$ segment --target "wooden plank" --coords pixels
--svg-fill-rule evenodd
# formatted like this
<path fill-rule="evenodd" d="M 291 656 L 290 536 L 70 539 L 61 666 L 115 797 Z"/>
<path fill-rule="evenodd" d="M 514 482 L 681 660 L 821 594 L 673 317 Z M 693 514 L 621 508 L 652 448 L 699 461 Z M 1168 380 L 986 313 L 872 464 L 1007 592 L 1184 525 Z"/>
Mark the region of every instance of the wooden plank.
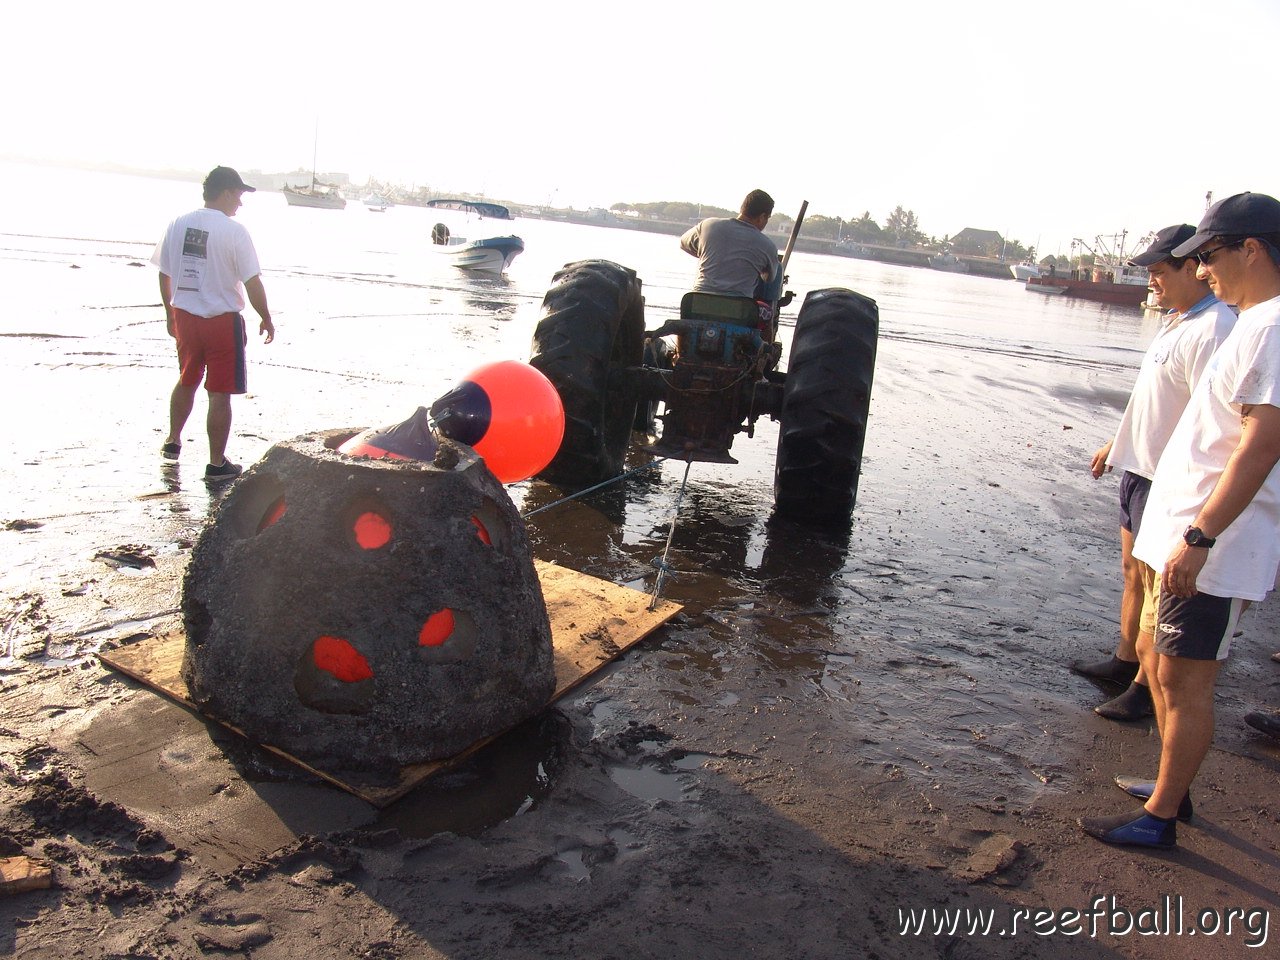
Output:
<path fill-rule="evenodd" d="M 682 610 L 681 605 L 663 601 L 650 611 L 648 595 L 544 561 L 535 561 L 550 619 L 557 685 L 550 705 L 587 680 L 593 674 Z M 99 654 L 103 663 L 199 713 L 189 696 L 180 672 L 186 637 L 178 631 Z M 371 786 L 348 782 L 268 744 L 260 746 L 378 807 L 389 804 L 440 771 L 459 763 L 498 736 L 484 738 L 452 758 L 402 767 L 397 783 L 387 786 Z M 231 724 L 217 721 L 238 734 L 245 735 Z"/>
<path fill-rule="evenodd" d="M 24 856 L 16 856 L 8 858 L 0 858 L 0 894 L 15 894 L 32 890 L 47 889 L 52 886 L 52 869 L 41 861 Z"/>

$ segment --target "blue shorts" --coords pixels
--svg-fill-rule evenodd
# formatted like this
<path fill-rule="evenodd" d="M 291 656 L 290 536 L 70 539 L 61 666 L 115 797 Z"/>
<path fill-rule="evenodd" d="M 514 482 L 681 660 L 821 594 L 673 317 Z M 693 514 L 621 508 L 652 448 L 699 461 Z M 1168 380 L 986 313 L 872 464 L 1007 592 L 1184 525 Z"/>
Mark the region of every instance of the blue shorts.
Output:
<path fill-rule="evenodd" d="M 1240 599 L 1225 598 L 1199 593 L 1187 598 L 1160 593 L 1158 619 L 1156 624 L 1154 649 L 1160 654 L 1204 661 L 1227 659 L 1232 638 L 1246 602 Z"/>
<path fill-rule="evenodd" d="M 1129 471 L 1125 471 L 1120 480 L 1120 526 L 1137 536 L 1145 508 L 1152 481 Z"/>

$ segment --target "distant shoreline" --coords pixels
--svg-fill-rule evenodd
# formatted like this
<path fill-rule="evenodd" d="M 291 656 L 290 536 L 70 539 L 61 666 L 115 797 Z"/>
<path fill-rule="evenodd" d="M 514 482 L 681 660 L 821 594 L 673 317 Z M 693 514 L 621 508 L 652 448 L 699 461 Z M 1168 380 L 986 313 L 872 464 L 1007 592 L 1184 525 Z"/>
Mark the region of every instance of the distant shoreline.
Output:
<path fill-rule="evenodd" d="M 440 196 L 454 196 L 464 199 L 483 199 L 507 205 L 517 217 L 546 220 L 679 236 L 689 229 L 692 223 L 623 217 L 602 208 L 580 211 L 573 208 L 556 208 L 510 200 L 497 200 L 461 192 L 451 192 Z M 0 161 L 41 166 L 50 165 L 72 169 L 200 183 L 206 173 L 200 171 L 165 168 L 142 168 L 111 162 L 92 163 L 24 156 L 10 153 L 0 153 Z M 869 244 L 857 244 L 860 252 L 852 258 L 906 266 L 929 268 L 929 259 L 937 252 L 918 248 L 907 249 Z M 1013 280 L 1009 262 L 991 258 L 959 256 L 971 275 Z M 802 232 L 795 244 L 796 251 L 831 256 L 852 256 L 834 249 L 836 241 L 824 238 L 805 237 Z M 277 180 L 296 175 L 298 171 L 268 173 L 255 169 L 241 171 L 247 182 L 261 189 L 278 192 Z M 358 191 L 346 175 L 325 172 L 323 179 L 336 182 L 346 191 Z M 393 198 L 394 203 L 410 206 L 423 206 L 414 198 Z M 769 234 L 782 246 L 786 240 L 786 234 Z"/>

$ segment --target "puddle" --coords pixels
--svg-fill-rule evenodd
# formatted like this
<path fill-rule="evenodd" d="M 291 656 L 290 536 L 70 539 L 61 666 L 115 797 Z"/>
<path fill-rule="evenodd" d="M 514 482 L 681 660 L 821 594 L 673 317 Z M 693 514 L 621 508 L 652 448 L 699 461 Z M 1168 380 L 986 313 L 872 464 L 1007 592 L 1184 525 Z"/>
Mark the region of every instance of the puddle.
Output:
<path fill-rule="evenodd" d="M 616 785 L 639 800 L 679 802 L 697 798 L 698 794 L 696 786 L 688 773 L 702 768 L 710 756 L 702 753 L 688 753 L 674 760 L 664 761 L 663 766 L 671 766 L 670 772 L 652 764 L 637 768 L 616 766 L 609 769 L 609 775 Z M 654 741 L 641 741 L 640 746 L 649 752 L 663 746 Z"/>
<path fill-rule="evenodd" d="M 620 788 L 638 799 L 650 801 L 661 800 L 672 802 L 679 802 L 687 799 L 686 792 L 688 788 L 682 778 L 674 774 L 664 773 L 652 767 L 632 768 L 614 767 L 609 770 L 610 777 Z"/>
<path fill-rule="evenodd" d="M 557 854 L 556 861 L 563 866 L 568 875 L 576 882 L 590 881 L 590 870 L 583 859 L 583 852 L 581 848 L 576 848 L 563 851 Z"/>
<path fill-rule="evenodd" d="M 701 753 L 689 753 L 684 756 L 674 761 L 673 764 L 678 770 L 688 771 L 701 769 L 709 759 L 712 759 L 710 755 Z"/>
<path fill-rule="evenodd" d="M 644 850 L 645 845 L 638 836 L 625 829 L 615 828 L 607 832 L 608 839 L 616 846 L 615 862 L 623 862 L 637 855 Z"/>
<path fill-rule="evenodd" d="M 554 709 L 511 730 L 456 768 L 437 775 L 381 813 L 377 823 L 378 828 L 395 827 L 404 837 L 425 838 L 444 832 L 474 837 L 503 821 L 530 811 L 548 794 L 569 734 L 567 721 Z"/>

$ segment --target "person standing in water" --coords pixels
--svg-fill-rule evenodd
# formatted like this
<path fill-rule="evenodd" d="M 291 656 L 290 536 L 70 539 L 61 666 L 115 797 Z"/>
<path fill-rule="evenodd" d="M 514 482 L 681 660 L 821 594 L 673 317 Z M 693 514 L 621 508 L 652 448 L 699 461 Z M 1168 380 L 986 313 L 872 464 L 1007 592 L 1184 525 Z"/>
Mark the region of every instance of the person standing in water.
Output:
<path fill-rule="evenodd" d="M 151 261 L 159 268 L 159 283 L 169 336 L 175 338 L 181 376 L 171 393 L 169 431 L 161 451 L 166 460 L 177 461 L 181 451 L 181 432 L 193 408 L 196 391 L 203 379 L 208 396 L 209 406 L 206 427 L 210 450 L 204 479 L 213 483 L 234 479 L 243 469 L 224 457 L 232 420 L 230 396 L 247 392 L 245 349 L 247 342 L 243 313 L 246 295 L 260 318 L 259 331 L 269 345 L 275 334 L 255 249 L 247 230 L 233 220 L 245 193 L 254 191 L 233 168 L 218 165 L 208 175 L 203 184 L 204 206 L 172 221 L 156 248 Z"/>

